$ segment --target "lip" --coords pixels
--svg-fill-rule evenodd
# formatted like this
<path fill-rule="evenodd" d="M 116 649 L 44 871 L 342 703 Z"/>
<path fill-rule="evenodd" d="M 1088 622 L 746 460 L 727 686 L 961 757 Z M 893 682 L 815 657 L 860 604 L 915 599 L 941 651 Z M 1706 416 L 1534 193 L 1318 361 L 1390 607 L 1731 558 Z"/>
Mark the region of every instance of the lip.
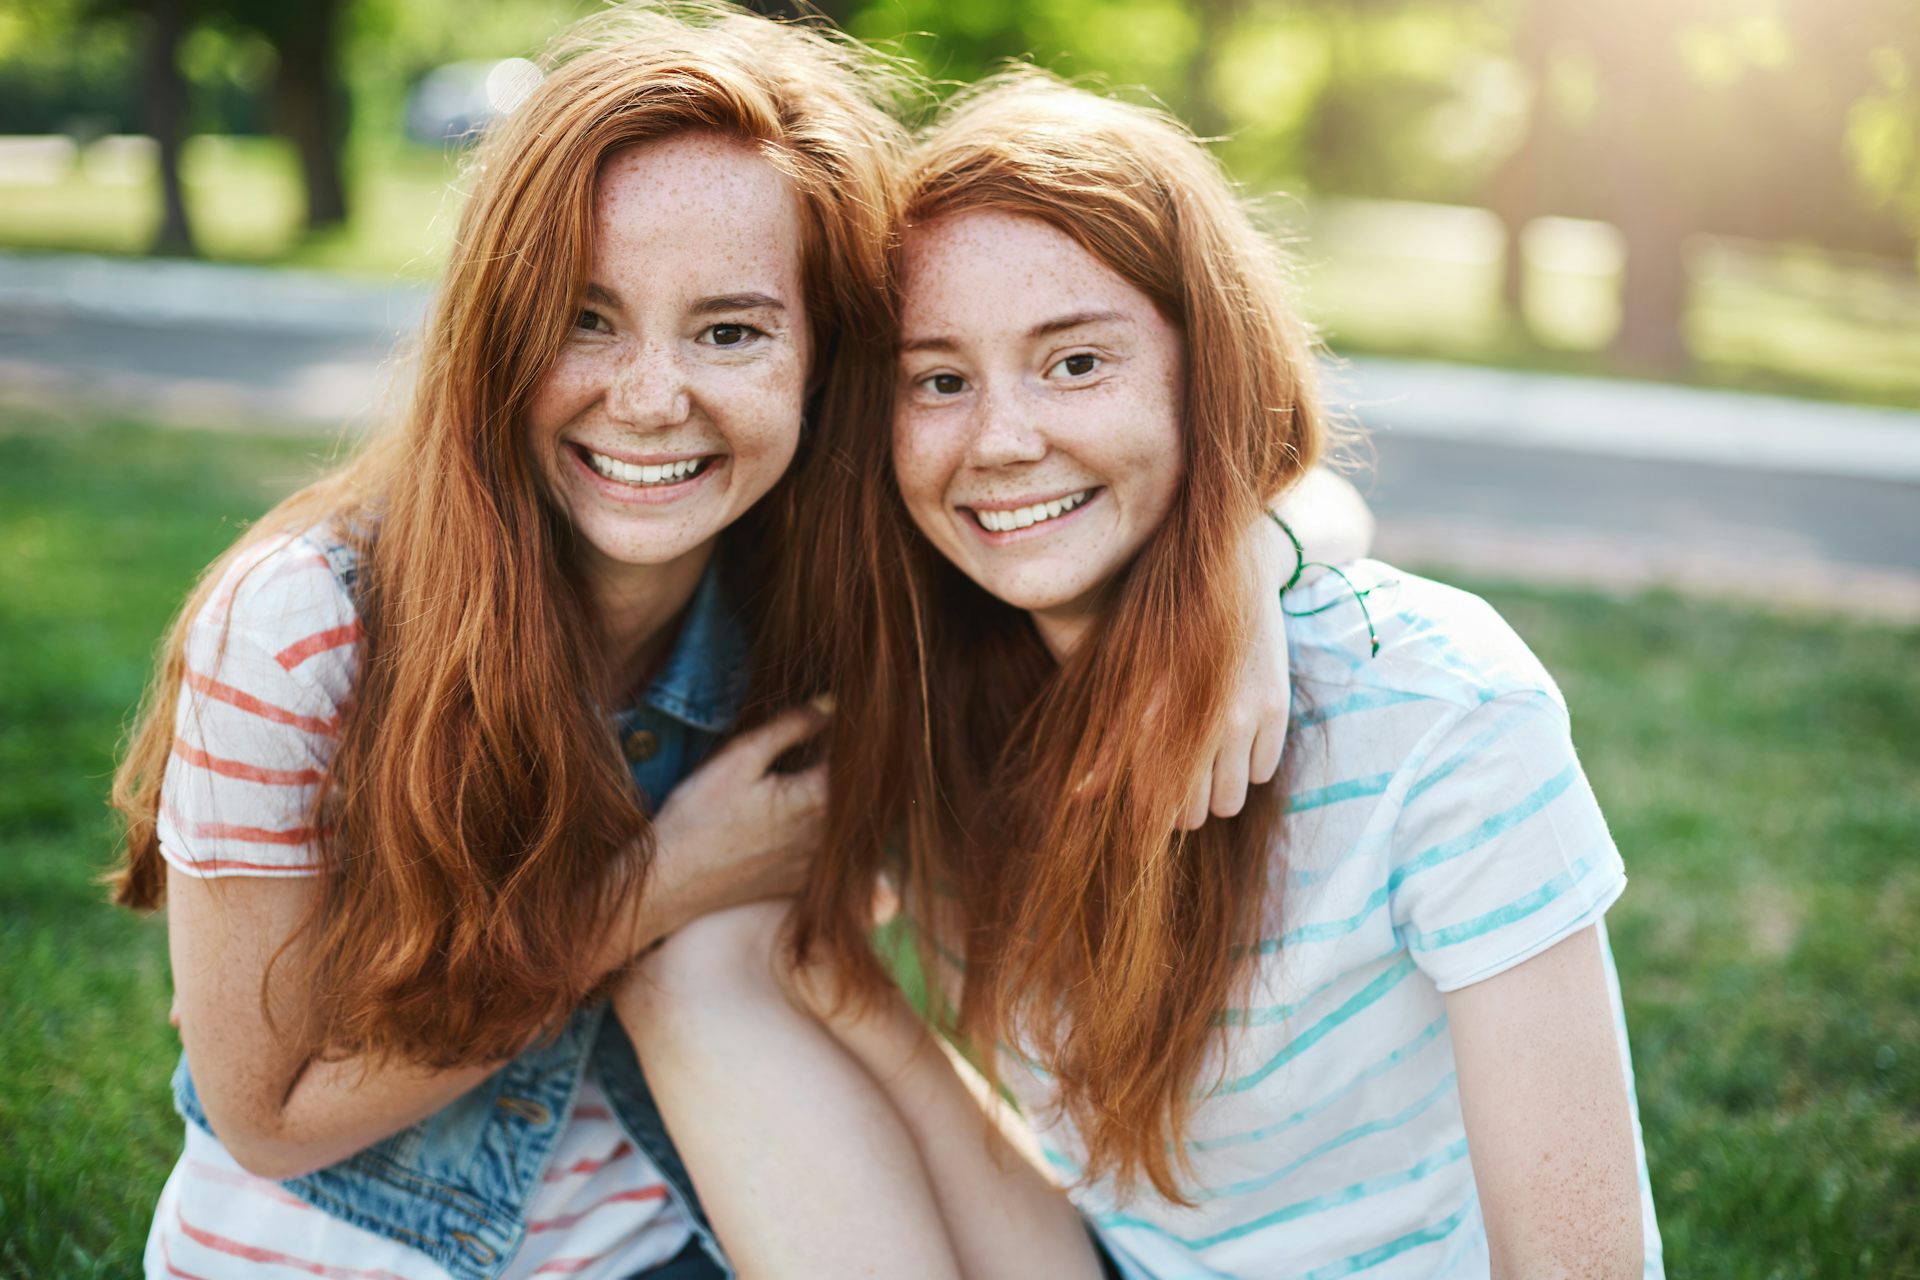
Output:
<path fill-rule="evenodd" d="M 961 511 L 964 524 L 987 545 L 998 548 L 1037 538 L 1046 537 L 1072 522 L 1084 512 L 1096 506 L 1108 492 L 1104 485 L 1070 489 L 1047 497 L 1024 498 L 1008 503 L 956 504 L 956 509 Z M 986 530 L 970 512 L 985 510 L 1004 511 L 1070 496 L 1085 491 L 1091 487 L 1090 496 L 1076 508 L 1057 517 L 1023 528 L 998 532 Z"/>
<path fill-rule="evenodd" d="M 620 504 L 642 506 L 672 503 L 687 496 L 724 469 L 728 461 L 727 454 L 683 453 L 672 455 L 628 455 L 595 448 L 590 451 L 634 465 L 657 465 L 699 458 L 712 459 L 707 465 L 687 479 L 673 483 L 642 487 L 628 484 L 603 476 L 588 463 L 582 452 L 587 446 L 569 441 L 564 451 L 571 467 L 603 497 Z"/>
<path fill-rule="evenodd" d="M 1005 511 L 1062 499 L 1091 490 L 1098 494 L 1106 486 L 1096 485 L 1080 485 L 1064 490 L 1006 500 L 970 502 L 958 503 L 954 505 L 973 511 Z"/>

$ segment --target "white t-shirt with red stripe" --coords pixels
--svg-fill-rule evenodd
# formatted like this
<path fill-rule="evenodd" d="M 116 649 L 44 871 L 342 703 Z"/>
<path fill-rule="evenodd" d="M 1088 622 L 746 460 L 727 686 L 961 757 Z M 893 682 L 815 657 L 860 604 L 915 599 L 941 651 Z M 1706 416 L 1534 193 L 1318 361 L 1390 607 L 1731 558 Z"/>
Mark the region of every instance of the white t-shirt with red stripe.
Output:
<path fill-rule="evenodd" d="M 315 875 L 320 868 L 310 807 L 337 740 L 338 726 L 357 674 L 361 629 L 353 604 L 313 537 L 274 540 L 236 563 L 191 625 L 172 757 L 165 774 L 158 831 L 162 854 L 173 868 L 194 877 Z M 439 1280 L 448 1273 L 415 1250 L 333 1217 L 241 1168 L 212 1134 L 188 1123 L 185 1148 L 163 1191 L 149 1237 L 145 1264 L 148 1277 L 324 1276 L 365 1280 Z M 589 1066 L 574 1110 L 530 1207 L 529 1232 L 505 1276 L 627 1277 L 666 1261 L 688 1244 L 690 1227 L 651 1161 L 627 1140 Z"/>

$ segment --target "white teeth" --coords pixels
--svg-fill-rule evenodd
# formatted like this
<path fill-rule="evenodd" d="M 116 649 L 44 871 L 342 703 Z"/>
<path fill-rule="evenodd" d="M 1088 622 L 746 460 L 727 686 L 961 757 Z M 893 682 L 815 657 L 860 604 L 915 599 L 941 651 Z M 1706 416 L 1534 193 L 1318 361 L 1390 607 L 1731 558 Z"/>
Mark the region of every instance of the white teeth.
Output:
<path fill-rule="evenodd" d="M 677 482 L 687 478 L 701 470 L 707 460 L 702 458 L 687 459 L 661 465 L 634 465 L 587 449 L 586 455 L 594 470 L 606 478 L 633 485 L 651 485 Z"/>
<path fill-rule="evenodd" d="M 1073 510 L 1088 500 L 1094 490 L 1088 489 L 1066 497 L 1010 510 L 975 510 L 973 514 L 982 527 L 991 532 L 1004 532 L 1024 528 L 1053 519 Z"/>

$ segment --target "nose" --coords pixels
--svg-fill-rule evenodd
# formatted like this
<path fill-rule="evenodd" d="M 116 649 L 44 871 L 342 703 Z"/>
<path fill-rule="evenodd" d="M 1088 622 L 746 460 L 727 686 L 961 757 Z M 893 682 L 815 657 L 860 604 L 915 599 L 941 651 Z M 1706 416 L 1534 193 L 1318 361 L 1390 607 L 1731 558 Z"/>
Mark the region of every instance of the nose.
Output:
<path fill-rule="evenodd" d="M 605 398 L 607 412 L 614 420 L 639 430 L 649 430 L 676 425 L 686 420 L 691 410 L 691 394 L 685 366 L 668 343 L 649 342 L 639 345 L 618 367 L 607 388 Z"/>
<path fill-rule="evenodd" d="M 1044 434 L 1038 429 L 1032 407 L 1023 403 L 1019 398 L 1002 393 L 989 393 L 981 397 L 969 450 L 969 462 L 974 468 L 985 469 L 1010 466 L 1039 461 L 1047 452 Z"/>

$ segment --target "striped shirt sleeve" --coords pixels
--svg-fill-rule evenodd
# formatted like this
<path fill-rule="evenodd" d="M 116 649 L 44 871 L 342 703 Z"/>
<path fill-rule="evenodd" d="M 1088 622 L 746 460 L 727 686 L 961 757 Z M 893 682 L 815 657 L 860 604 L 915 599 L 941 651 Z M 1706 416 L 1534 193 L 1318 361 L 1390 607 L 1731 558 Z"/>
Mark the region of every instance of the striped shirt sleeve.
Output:
<path fill-rule="evenodd" d="M 336 745 L 341 711 L 355 674 L 360 631 L 351 603 L 321 556 L 299 540 L 277 545 L 234 566 L 190 626 L 172 748 L 164 779 L 158 829 L 161 853 L 172 866 L 193 877 L 313 875 L 319 871 L 319 835 L 312 806 Z"/>
<path fill-rule="evenodd" d="M 1443 992 L 1480 982 L 1524 961 L 1600 918 L 1625 887 L 1624 867 L 1573 747 L 1564 708 L 1555 694 L 1536 689 L 1497 697 L 1461 717 L 1416 765 L 1394 833 L 1388 889 L 1394 924 L 1415 962 Z"/>

